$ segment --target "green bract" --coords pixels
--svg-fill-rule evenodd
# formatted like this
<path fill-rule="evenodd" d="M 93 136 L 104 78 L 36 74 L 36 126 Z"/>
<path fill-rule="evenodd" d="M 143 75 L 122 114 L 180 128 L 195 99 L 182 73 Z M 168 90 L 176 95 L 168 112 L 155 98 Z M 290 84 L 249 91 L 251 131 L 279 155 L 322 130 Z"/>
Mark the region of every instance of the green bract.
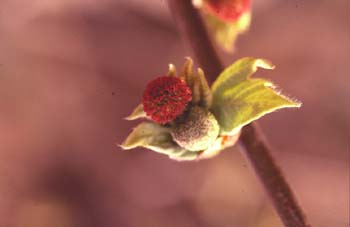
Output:
<path fill-rule="evenodd" d="M 242 127 L 261 117 L 266 114 L 282 108 L 291 107 L 300 107 L 301 103 L 287 97 L 276 91 L 274 85 L 270 82 L 266 80 L 258 78 L 249 78 L 258 68 L 271 69 L 275 67 L 264 59 L 244 58 L 239 60 L 224 70 L 210 88 L 201 69 L 194 73 L 192 67 L 193 64 L 191 59 L 187 58 L 183 68 L 179 75 L 192 90 L 192 100 L 186 112 L 181 116 L 169 124 L 164 126 L 151 122 L 142 122 L 136 127 L 121 146 L 123 149 L 131 149 L 137 147 L 143 147 L 167 155 L 171 158 L 179 161 L 186 160 L 195 160 L 213 157 L 226 147 L 234 145 L 238 138 Z M 133 120 L 146 117 L 141 104 L 139 104 L 129 117 L 125 118 L 128 120 Z M 169 67 L 168 76 L 176 76 L 176 70 L 172 63 Z M 206 132 L 203 127 L 207 127 L 205 121 L 213 128 Z M 198 136 L 198 132 L 202 133 L 204 132 L 209 133 Z M 217 122 L 212 126 L 210 122 Z M 204 123 L 195 124 L 196 121 Z M 215 126 L 218 122 L 219 129 Z M 194 138 L 192 142 L 188 138 Z M 208 114 L 199 114 L 203 112 Z M 202 127 L 197 129 L 194 127 Z M 203 119 L 203 116 L 208 119 Z"/>
<path fill-rule="evenodd" d="M 138 147 L 143 147 L 154 151 L 160 153 L 168 155 L 171 159 L 191 160 L 196 158 L 197 154 L 192 152 L 187 151 L 176 144 L 172 139 L 169 129 L 152 122 L 142 122 L 136 127 L 121 146 L 124 149 L 130 149 Z"/>
<path fill-rule="evenodd" d="M 236 21 L 230 22 L 223 21 L 212 15 L 204 12 L 204 18 L 207 25 L 212 32 L 215 39 L 216 43 L 220 46 L 225 50 L 229 52 L 233 52 L 235 42 L 238 36 L 243 33 L 247 31 L 250 25 L 251 15 L 250 10 L 241 15 Z"/>

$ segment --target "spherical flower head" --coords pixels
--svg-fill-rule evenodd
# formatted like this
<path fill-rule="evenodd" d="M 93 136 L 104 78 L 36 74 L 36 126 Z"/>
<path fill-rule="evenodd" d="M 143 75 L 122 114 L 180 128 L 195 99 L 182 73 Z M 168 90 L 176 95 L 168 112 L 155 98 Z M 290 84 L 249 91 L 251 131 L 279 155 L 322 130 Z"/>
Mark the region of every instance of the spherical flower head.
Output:
<path fill-rule="evenodd" d="M 204 2 L 204 6 L 206 10 L 221 19 L 228 22 L 232 21 L 236 21 L 240 16 L 250 8 L 250 0 L 205 0 Z"/>
<path fill-rule="evenodd" d="M 176 124 L 171 133 L 173 140 L 180 146 L 190 151 L 201 151 L 205 150 L 213 144 L 218 136 L 219 132 L 219 125 L 214 115 L 207 110 L 201 107 L 194 106 L 184 120 Z"/>
<path fill-rule="evenodd" d="M 177 77 L 169 76 L 163 76 L 155 79 L 148 84 L 143 94 L 142 102 L 144 110 L 149 117 L 156 122 L 161 124 L 165 124 L 173 120 L 177 117 L 183 113 L 187 105 L 192 99 L 192 94 L 191 90 L 184 81 Z"/>

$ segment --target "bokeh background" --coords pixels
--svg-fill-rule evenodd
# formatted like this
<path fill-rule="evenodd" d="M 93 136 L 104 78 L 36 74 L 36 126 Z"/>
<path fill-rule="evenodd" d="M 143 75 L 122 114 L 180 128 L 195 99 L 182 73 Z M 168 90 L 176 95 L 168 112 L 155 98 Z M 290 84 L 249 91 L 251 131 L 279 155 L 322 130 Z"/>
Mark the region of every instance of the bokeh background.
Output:
<path fill-rule="evenodd" d="M 180 66 L 191 52 L 181 39 L 164 0 L 1 0 L 0 17 L 0 227 L 222 227 L 274 227 L 282 226 L 253 171 L 237 147 L 229 149 L 214 159 L 188 163 L 179 163 L 147 150 L 122 151 L 118 146 L 137 123 L 123 120 L 138 103 L 146 82 L 165 73 L 170 62 Z M 220 53 L 227 64 L 240 57 L 253 56 L 270 59 L 278 67 L 273 71 L 260 70 L 256 75 L 271 79 L 287 93 L 303 101 L 304 105 L 300 110 L 283 110 L 265 117 L 259 121 L 274 150 L 273 154 L 283 170 L 313 226 L 322 227 L 349 227 L 349 75 L 350 43 L 349 0 L 292 0 L 288 1 L 268 0 L 253 0 L 253 19 L 250 31 L 239 38 L 235 54 Z"/>

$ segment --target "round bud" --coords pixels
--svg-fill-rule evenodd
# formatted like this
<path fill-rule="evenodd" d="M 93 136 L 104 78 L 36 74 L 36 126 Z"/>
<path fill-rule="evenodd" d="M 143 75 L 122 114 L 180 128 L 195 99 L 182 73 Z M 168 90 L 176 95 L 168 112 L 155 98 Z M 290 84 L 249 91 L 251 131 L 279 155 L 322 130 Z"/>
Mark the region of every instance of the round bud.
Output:
<path fill-rule="evenodd" d="M 155 79 L 148 84 L 144 92 L 142 100 L 144 110 L 149 117 L 156 122 L 161 124 L 165 124 L 173 120 L 177 117 L 183 113 L 188 103 L 192 98 L 192 94 L 191 90 L 184 81 L 177 77 L 162 76 Z"/>
<path fill-rule="evenodd" d="M 218 136 L 219 132 L 219 126 L 217 121 L 212 113 L 205 109 L 197 106 L 194 106 L 190 111 L 186 117 L 180 122 L 177 123 L 174 127 L 171 134 L 175 142 L 180 146 L 190 151 L 199 151 L 207 149 L 214 142 Z"/>

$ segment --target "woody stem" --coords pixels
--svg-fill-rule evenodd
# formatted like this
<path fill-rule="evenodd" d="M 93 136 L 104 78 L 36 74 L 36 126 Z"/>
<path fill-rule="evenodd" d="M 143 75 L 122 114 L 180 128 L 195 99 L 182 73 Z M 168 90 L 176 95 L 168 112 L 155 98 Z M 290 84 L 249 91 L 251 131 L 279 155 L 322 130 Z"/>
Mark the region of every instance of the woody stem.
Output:
<path fill-rule="evenodd" d="M 240 141 L 244 148 L 244 154 L 250 162 L 263 185 L 277 212 L 286 227 L 311 227 L 307 223 L 306 219 L 294 196 L 292 191 L 280 169 L 271 155 L 271 151 L 262 133 L 256 123 L 245 126 L 242 130 Z M 195 9 L 190 0 L 168 0 L 170 8 L 181 34 L 188 44 L 192 49 L 197 60 L 212 82 L 215 78 L 224 68 L 223 64 L 220 60 L 210 39 L 198 11 Z"/>

